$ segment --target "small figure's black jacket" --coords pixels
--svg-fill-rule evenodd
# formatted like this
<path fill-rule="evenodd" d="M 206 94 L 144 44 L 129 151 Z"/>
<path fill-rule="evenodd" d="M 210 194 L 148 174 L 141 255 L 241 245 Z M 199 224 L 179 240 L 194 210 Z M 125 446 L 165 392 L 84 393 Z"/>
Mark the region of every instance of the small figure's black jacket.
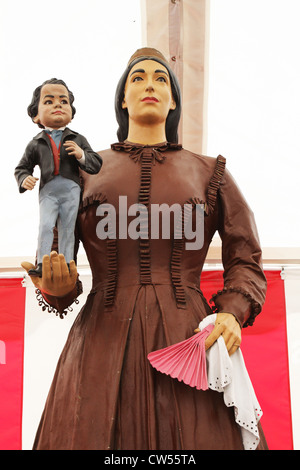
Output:
<path fill-rule="evenodd" d="M 95 152 L 91 148 L 85 137 L 67 128 L 63 132 L 60 151 L 60 159 L 59 174 L 74 181 L 80 185 L 79 168 L 90 174 L 95 174 L 100 171 L 102 164 L 102 158 Z M 26 148 L 24 155 L 15 169 L 15 176 L 21 193 L 27 190 L 21 186 L 24 179 L 28 176 L 33 174 L 34 167 L 38 165 L 41 171 L 40 184 L 40 189 L 54 177 L 54 160 L 50 141 L 45 131 L 42 131 L 30 141 Z M 84 152 L 85 158 L 85 163 L 81 164 L 74 155 L 69 155 L 62 144 L 67 140 L 75 141 Z"/>

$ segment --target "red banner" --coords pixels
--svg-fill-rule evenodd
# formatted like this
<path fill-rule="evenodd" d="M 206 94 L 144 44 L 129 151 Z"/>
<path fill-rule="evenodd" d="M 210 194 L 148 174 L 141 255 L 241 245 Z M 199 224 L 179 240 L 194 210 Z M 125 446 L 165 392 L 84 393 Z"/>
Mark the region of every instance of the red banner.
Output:
<path fill-rule="evenodd" d="M 21 279 L 0 279 L 0 450 L 21 450 L 22 444 L 22 408 L 23 386 L 23 368 L 24 334 L 25 298 L 26 290 L 21 283 Z"/>
<path fill-rule="evenodd" d="M 289 376 L 286 313 L 284 283 L 280 275 L 280 271 L 265 271 L 268 283 L 266 301 L 262 311 L 257 318 L 253 326 L 243 329 L 241 348 L 247 369 L 257 396 L 263 411 L 261 422 L 270 450 L 293 450 L 293 444 Z M 202 273 L 201 287 L 206 298 L 210 299 L 212 294 L 223 287 L 222 271 L 207 272 Z"/>

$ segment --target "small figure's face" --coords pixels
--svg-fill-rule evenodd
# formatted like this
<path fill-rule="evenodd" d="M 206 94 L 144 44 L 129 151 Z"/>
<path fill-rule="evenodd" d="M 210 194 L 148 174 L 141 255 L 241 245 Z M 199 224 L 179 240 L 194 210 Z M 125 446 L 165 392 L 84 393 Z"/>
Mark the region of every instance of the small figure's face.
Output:
<path fill-rule="evenodd" d="M 55 129 L 68 125 L 72 119 L 72 109 L 70 103 L 68 91 L 65 86 L 58 84 L 47 84 L 42 87 L 38 109 L 38 115 L 32 120 L 38 124 L 42 124 L 45 128 L 49 127 Z"/>
<path fill-rule="evenodd" d="M 128 110 L 129 117 L 132 121 L 136 121 L 142 124 L 155 124 L 166 121 L 169 111 L 177 107 L 172 95 L 171 84 L 168 70 L 161 64 L 153 60 L 144 60 L 134 65 L 128 75 L 125 86 L 122 108 Z"/>

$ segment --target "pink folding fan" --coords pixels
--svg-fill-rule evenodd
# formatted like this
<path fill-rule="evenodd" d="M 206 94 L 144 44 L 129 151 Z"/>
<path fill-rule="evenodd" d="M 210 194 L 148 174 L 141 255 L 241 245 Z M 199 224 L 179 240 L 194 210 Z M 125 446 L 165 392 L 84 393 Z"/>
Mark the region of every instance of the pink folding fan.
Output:
<path fill-rule="evenodd" d="M 208 390 L 206 363 L 205 344 L 205 340 L 214 328 L 214 325 L 210 324 L 198 333 L 186 340 L 156 351 L 154 351 L 148 354 L 148 359 L 153 367 L 159 371 L 172 377 L 184 382 L 186 384 L 199 390 Z"/>

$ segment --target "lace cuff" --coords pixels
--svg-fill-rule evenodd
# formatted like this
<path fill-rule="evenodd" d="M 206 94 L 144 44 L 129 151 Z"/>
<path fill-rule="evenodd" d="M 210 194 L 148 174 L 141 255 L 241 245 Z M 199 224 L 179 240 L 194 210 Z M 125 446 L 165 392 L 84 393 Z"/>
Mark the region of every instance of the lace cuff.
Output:
<path fill-rule="evenodd" d="M 79 303 L 78 296 L 83 292 L 81 280 L 80 282 L 78 279 L 75 289 L 69 294 L 62 298 L 59 298 L 51 296 L 47 296 L 38 289 L 35 290 L 36 296 L 37 301 L 39 306 L 42 307 L 42 311 L 48 311 L 48 313 L 54 313 L 62 319 L 66 316 L 68 312 L 72 312 L 74 310 L 71 306 L 74 302 L 77 306 Z M 53 301 L 53 304 L 57 304 L 55 306 L 50 303 Z M 73 297 L 75 292 L 75 297 Z"/>

